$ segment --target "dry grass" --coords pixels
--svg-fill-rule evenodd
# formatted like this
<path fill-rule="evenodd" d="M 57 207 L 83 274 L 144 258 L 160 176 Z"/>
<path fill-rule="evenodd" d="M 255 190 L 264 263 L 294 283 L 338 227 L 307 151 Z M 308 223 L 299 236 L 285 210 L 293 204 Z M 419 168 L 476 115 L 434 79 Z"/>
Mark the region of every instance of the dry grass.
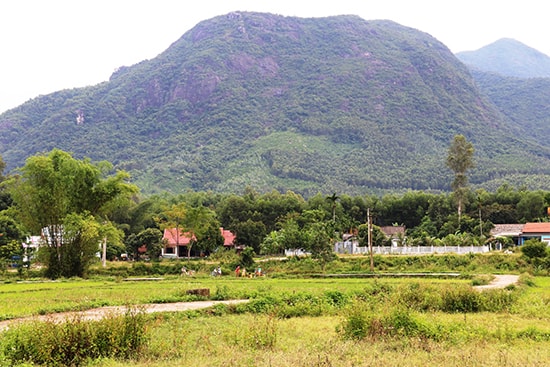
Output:
<path fill-rule="evenodd" d="M 247 340 L 247 336 L 264 323 L 268 322 L 269 316 L 240 315 L 242 316 L 227 316 L 222 319 L 211 318 L 186 320 L 175 317 L 168 322 L 160 322 L 156 332 L 156 343 L 150 346 L 150 352 L 156 350 L 154 357 L 138 362 L 118 362 L 107 360 L 93 364 L 100 367 L 143 366 L 161 367 L 186 365 L 195 367 L 236 366 L 242 367 L 309 366 L 345 367 L 360 366 L 367 366 L 480 367 L 513 367 L 542 366 L 550 364 L 550 342 L 515 341 L 508 343 L 492 340 L 488 341 L 478 340 L 470 342 L 437 343 L 429 340 L 401 339 L 350 341 L 343 341 L 337 333 L 336 328 L 341 319 L 334 317 L 304 318 L 283 320 L 276 320 L 277 343 L 272 347 L 252 347 Z M 165 337 L 172 334 L 172 338 Z"/>

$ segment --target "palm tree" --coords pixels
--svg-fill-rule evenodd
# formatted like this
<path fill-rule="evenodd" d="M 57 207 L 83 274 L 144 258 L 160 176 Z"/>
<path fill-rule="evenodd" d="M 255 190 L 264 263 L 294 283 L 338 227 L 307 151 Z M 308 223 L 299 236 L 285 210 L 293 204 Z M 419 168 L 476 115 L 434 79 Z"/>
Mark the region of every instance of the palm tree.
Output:
<path fill-rule="evenodd" d="M 337 199 L 338 201 L 340 197 L 336 195 L 335 191 L 331 196 L 327 196 L 326 199 L 326 200 L 331 202 L 332 210 L 332 219 L 334 223 L 335 221 L 335 212 Z"/>

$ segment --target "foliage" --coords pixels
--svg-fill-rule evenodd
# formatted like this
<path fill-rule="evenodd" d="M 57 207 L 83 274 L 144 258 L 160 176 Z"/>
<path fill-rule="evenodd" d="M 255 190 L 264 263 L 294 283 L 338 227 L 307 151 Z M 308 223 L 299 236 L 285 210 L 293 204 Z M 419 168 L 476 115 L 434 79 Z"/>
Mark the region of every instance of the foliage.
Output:
<path fill-rule="evenodd" d="M 46 155 L 31 156 L 21 171 L 21 176 L 12 178 L 8 185 L 14 201 L 19 218 L 26 228 L 36 234 L 42 233 L 47 246 L 47 273 L 50 278 L 77 276 L 84 276 L 87 269 L 98 250 L 100 241 L 109 234 L 116 234 L 104 216 L 109 213 L 111 203 L 116 200 L 127 197 L 137 191 L 134 186 L 126 183 L 127 174 L 119 171 L 115 175 L 106 177 L 110 165 L 106 162 L 95 165 L 88 160 L 76 160 L 68 153 L 55 149 Z"/>
<path fill-rule="evenodd" d="M 546 243 L 536 239 L 529 239 L 523 244 L 520 249 L 523 255 L 529 259 L 532 260 L 539 258 L 543 258 L 549 255 L 548 247 Z"/>
<path fill-rule="evenodd" d="M 0 212 L 0 259 L 10 259 L 14 256 L 21 256 L 23 252 L 22 242 L 25 238 L 24 233 L 19 224 L 12 218 Z"/>
<path fill-rule="evenodd" d="M 464 135 L 456 135 L 453 140 L 449 149 L 446 162 L 448 167 L 453 171 L 455 176 L 451 186 L 457 201 L 458 209 L 458 222 L 460 223 L 464 201 L 467 196 L 468 177 L 466 175 L 466 171 L 474 167 L 473 157 L 474 151 L 473 144 L 467 141 Z"/>
<path fill-rule="evenodd" d="M 112 315 L 99 321 L 86 321 L 76 318 L 59 323 L 51 321 L 29 323 L 18 326 L 5 332 L 2 342 L 2 348 L 3 354 L 11 364 L 27 362 L 39 365 L 56 366 L 83 366 L 91 360 L 103 358 L 128 359 L 137 356 L 147 341 L 147 337 L 143 314 L 136 309 L 128 309 L 125 315 L 121 316 Z"/>
<path fill-rule="evenodd" d="M 254 258 L 254 254 L 255 254 L 253 249 L 249 247 L 246 247 L 245 249 L 241 251 L 240 256 L 240 265 L 245 268 L 249 268 L 254 266 L 255 263 Z"/>
<path fill-rule="evenodd" d="M 137 234 L 131 234 L 126 240 L 127 246 L 130 251 L 129 252 L 133 254 L 133 259 L 140 260 L 140 248 L 144 245 L 146 250 L 145 255 L 151 258 L 156 259 L 160 255 L 162 247 L 162 232 L 155 228 L 147 228 Z"/>

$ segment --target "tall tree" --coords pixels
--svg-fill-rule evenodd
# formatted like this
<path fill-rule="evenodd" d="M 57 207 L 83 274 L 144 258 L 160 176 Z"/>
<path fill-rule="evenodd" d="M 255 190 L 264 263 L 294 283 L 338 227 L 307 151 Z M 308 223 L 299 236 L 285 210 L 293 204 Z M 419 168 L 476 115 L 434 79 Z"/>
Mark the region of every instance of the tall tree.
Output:
<path fill-rule="evenodd" d="M 204 206 L 200 205 L 198 206 L 189 208 L 185 215 L 183 222 L 184 230 L 190 234 L 191 240 L 187 248 L 187 257 L 190 258 L 193 243 L 200 239 L 204 239 L 212 222 L 215 220 L 215 212 Z"/>
<path fill-rule="evenodd" d="M 327 196 L 326 199 L 328 201 L 331 203 L 332 216 L 332 220 L 334 224 L 336 221 L 336 204 L 340 197 L 336 195 L 335 191 L 331 196 Z"/>
<path fill-rule="evenodd" d="M 27 229 L 33 233 L 37 234 L 42 232 L 47 245 L 44 250 L 46 254 L 46 275 L 52 278 L 78 276 L 84 276 L 88 266 L 99 249 L 99 243 L 110 230 L 111 225 L 107 220 L 107 216 L 112 208 L 112 203 L 122 198 L 128 198 L 138 191 L 135 186 L 127 183 L 128 174 L 119 170 L 113 175 L 108 175 L 112 167 L 108 162 L 93 164 L 88 160 L 76 160 L 69 153 L 55 149 L 46 155 L 38 155 L 28 158 L 24 167 L 20 169 L 21 175 L 10 179 L 7 185 L 15 203 L 18 216 Z"/>
<path fill-rule="evenodd" d="M 161 212 L 159 216 L 155 218 L 156 221 L 159 225 L 162 230 L 167 229 L 171 229 L 175 228 L 176 232 L 176 246 L 179 250 L 180 243 L 186 235 L 183 230 L 183 223 L 188 209 L 186 204 L 183 201 L 182 203 L 174 204 L 169 208 Z"/>
<path fill-rule="evenodd" d="M 473 161 L 474 149 L 472 143 L 468 142 L 464 136 L 459 134 L 455 136 L 448 151 L 447 161 L 446 162 L 448 167 L 454 172 L 455 176 L 451 185 L 457 203 L 458 219 L 460 223 L 463 208 L 467 196 L 468 188 L 468 178 L 466 174 L 466 171 L 474 167 L 474 159 Z"/>
<path fill-rule="evenodd" d="M 5 163 L 2 158 L 2 156 L 0 156 L 0 211 L 7 209 L 11 204 L 12 203 L 11 198 L 9 194 L 5 189 L 4 185 L 2 183 L 7 179 L 4 175 Z"/>

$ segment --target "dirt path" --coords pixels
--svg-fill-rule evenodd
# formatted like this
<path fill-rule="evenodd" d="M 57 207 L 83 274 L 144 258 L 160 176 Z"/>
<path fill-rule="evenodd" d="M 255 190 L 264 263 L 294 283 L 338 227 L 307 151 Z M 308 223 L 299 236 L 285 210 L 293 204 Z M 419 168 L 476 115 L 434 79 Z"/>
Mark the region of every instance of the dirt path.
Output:
<path fill-rule="evenodd" d="M 109 307 L 102 307 L 79 312 L 66 312 L 7 320 L 0 322 L 0 332 L 8 329 L 10 325 L 18 323 L 36 320 L 37 321 L 61 321 L 77 317 L 81 320 L 98 320 L 108 315 L 122 315 L 127 311 L 127 306 L 111 306 Z M 236 304 L 248 302 L 248 300 L 230 300 L 226 301 L 207 301 L 185 302 L 158 304 L 147 304 L 138 306 L 140 311 L 147 313 L 164 312 L 173 312 L 193 310 L 207 308 L 219 304 Z"/>
<path fill-rule="evenodd" d="M 507 287 L 509 285 L 515 284 L 519 281 L 519 276 L 517 275 L 494 275 L 495 278 L 489 283 L 490 284 L 479 286 L 475 286 L 474 288 L 479 290 L 490 289 L 499 289 Z"/>

